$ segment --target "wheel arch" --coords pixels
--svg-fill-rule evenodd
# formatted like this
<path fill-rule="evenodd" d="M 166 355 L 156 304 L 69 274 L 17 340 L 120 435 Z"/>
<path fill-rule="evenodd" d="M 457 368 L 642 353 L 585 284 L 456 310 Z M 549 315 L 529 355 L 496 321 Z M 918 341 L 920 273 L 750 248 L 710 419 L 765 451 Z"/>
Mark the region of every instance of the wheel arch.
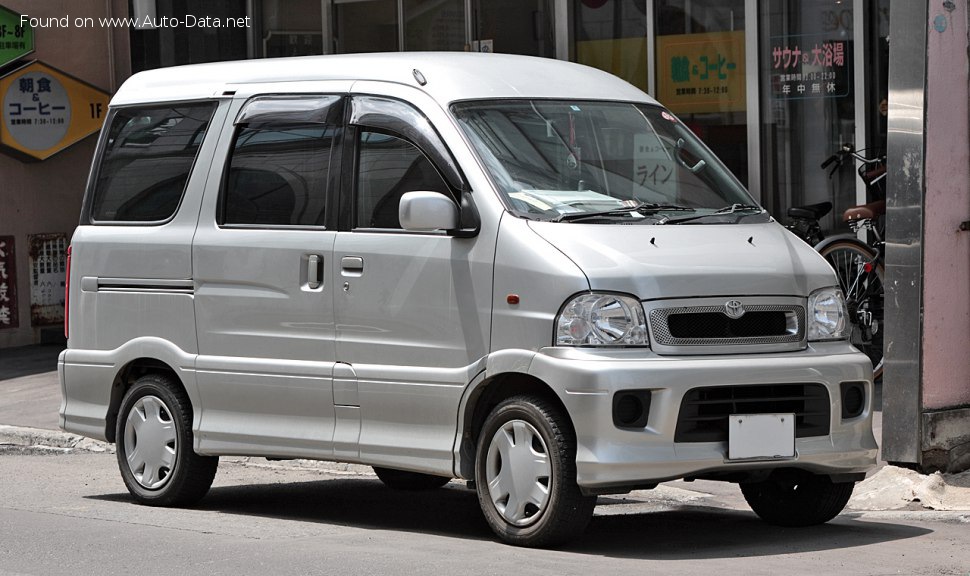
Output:
<path fill-rule="evenodd" d="M 108 442 L 116 442 L 116 430 L 119 413 L 124 396 L 136 381 L 143 376 L 150 373 L 157 373 L 167 375 L 188 394 L 185 384 L 179 376 L 177 371 L 171 366 L 165 362 L 156 358 L 148 357 L 139 357 L 128 362 L 118 371 L 112 384 L 109 405 L 105 421 L 105 436 Z"/>
<path fill-rule="evenodd" d="M 460 417 L 460 440 L 456 455 L 458 460 L 455 472 L 460 478 L 471 479 L 474 475 L 478 437 L 486 418 L 491 411 L 503 401 L 513 396 L 527 394 L 545 399 L 555 404 L 569 422 L 571 434 L 575 435 L 574 428 L 568 410 L 560 397 L 549 384 L 537 377 L 526 373 L 513 371 L 496 374 L 486 377 L 471 390 Z"/>

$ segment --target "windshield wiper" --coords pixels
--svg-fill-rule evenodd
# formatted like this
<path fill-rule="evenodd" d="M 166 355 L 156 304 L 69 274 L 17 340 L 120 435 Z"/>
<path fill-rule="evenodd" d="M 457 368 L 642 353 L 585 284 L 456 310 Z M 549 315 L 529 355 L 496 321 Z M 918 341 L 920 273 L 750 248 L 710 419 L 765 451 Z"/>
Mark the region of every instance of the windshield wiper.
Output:
<path fill-rule="evenodd" d="M 721 208 L 711 213 L 675 219 L 669 219 L 664 222 L 666 224 L 677 224 L 715 216 L 722 216 L 732 214 L 753 213 L 760 214 L 766 211 L 760 205 L 735 203 Z"/>
<path fill-rule="evenodd" d="M 719 214 L 741 212 L 749 212 L 754 211 L 759 213 L 763 211 L 763 207 L 752 204 L 744 204 L 736 203 L 717 210 L 712 214 Z"/>
<path fill-rule="evenodd" d="M 548 221 L 557 222 L 563 222 L 583 220 L 583 219 L 607 216 L 619 216 L 635 212 L 643 214 L 653 214 L 663 211 L 687 211 L 691 212 L 696 211 L 692 208 L 675 204 L 643 203 L 632 206 L 593 212 L 586 212 L 566 213 L 550 219 Z"/>

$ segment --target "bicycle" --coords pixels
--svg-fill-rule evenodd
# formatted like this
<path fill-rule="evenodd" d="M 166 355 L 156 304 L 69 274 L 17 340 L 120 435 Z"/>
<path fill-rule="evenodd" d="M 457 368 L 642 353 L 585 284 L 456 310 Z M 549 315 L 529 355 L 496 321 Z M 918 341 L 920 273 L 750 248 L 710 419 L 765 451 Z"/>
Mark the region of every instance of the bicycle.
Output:
<path fill-rule="evenodd" d="M 850 342 L 869 357 L 873 367 L 874 381 L 883 375 L 884 262 L 884 241 L 880 217 L 885 214 L 885 189 L 886 167 L 885 157 L 865 158 L 850 145 L 843 145 L 839 151 L 822 163 L 821 169 L 836 164 L 829 173 L 830 178 L 848 157 L 859 162 L 858 175 L 866 185 L 867 197 L 876 199 L 864 205 L 850 207 L 843 214 L 843 221 L 848 224 L 853 233 L 825 238 L 818 221 L 832 210 L 832 202 L 827 202 L 789 208 L 787 228 L 815 248 L 828 262 L 835 272 L 846 299 L 849 321 L 852 326 Z M 868 243 L 860 240 L 857 233 L 865 229 Z"/>

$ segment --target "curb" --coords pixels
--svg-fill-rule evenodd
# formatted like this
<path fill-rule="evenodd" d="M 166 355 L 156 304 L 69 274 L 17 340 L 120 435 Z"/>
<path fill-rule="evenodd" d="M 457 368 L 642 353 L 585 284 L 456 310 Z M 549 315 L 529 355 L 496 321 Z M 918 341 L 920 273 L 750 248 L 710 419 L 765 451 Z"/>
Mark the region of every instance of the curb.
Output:
<path fill-rule="evenodd" d="M 4 425 L 0 424 L 0 448 L 8 447 L 41 452 L 60 452 L 64 453 L 81 452 L 115 454 L 115 444 L 61 431 Z M 335 475 L 376 476 L 371 467 L 365 465 L 304 459 L 282 460 L 271 460 L 259 457 L 223 457 L 224 461 L 231 462 L 251 467 L 272 469 L 314 471 Z"/>
<path fill-rule="evenodd" d="M 69 433 L 59 431 L 4 425 L 0 425 L 0 446 L 11 446 L 24 448 L 48 450 L 55 449 L 66 451 L 78 450 L 87 452 L 104 453 L 114 453 L 114 445 L 104 442 Z"/>

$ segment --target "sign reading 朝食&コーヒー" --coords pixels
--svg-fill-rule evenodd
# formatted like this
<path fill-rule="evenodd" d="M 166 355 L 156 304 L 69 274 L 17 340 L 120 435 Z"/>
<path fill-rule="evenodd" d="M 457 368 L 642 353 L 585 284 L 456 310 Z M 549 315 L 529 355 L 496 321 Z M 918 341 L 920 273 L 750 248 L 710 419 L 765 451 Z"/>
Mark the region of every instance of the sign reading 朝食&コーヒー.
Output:
<path fill-rule="evenodd" d="M 658 98 L 660 102 L 676 113 L 699 113 L 744 111 L 746 104 L 745 63 L 745 40 L 744 31 L 733 31 L 659 36 L 657 40 L 658 62 Z"/>
<path fill-rule="evenodd" d="M 0 103 L 2 107 L 0 127 L 0 146 L 4 151 L 22 158 L 44 160 L 86 137 L 99 131 L 104 119 L 110 97 L 108 93 L 41 62 L 34 61 L 0 77 Z"/>

